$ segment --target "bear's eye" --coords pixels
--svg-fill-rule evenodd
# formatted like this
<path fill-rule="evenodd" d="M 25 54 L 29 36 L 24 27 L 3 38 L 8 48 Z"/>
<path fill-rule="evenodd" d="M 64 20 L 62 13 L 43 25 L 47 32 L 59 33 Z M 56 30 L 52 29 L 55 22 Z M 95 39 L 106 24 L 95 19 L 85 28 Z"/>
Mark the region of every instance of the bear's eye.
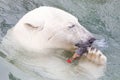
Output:
<path fill-rule="evenodd" d="M 72 26 L 68 26 L 68 28 L 72 28 L 76 26 L 74 25 L 70 25 Z"/>

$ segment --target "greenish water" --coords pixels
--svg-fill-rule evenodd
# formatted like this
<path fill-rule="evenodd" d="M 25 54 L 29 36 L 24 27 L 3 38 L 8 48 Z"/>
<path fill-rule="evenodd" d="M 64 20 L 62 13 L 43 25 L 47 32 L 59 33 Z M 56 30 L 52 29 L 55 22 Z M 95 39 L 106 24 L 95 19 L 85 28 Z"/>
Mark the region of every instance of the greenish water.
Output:
<path fill-rule="evenodd" d="M 5 35 L 7 30 L 16 24 L 17 22 L 24 14 L 33 9 L 40 6 L 52 6 L 60 8 L 78 17 L 80 23 L 96 36 L 98 38 L 107 43 L 100 46 L 103 52 L 104 52 L 108 59 L 107 66 L 107 70 L 105 74 L 106 75 L 102 77 L 101 80 L 120 80 L 120 39 L 120 0 L 0 0 L 0 41 L 4 35 Z M 20 71 L 10 64 L 6 62 L 1 58 L 0 59 L 0 80 L 21 80 L 12 74 L 13 72 L 14 74 L 16 69 L 19 72 L 15 72 L 19 74 L 23 72 Z M 24 80 L 27 80 L 25 76 Z M 4 58 L 4 55 L 0 55 L 3 56 Z M 20 76 L 22 76 L 21 74 Z M 103 46 L 105 47 L 102 47 Z M 12 70 L 13 69 L 15 70 Z M 6 77 L 7 76 L 9 77 Z"/>

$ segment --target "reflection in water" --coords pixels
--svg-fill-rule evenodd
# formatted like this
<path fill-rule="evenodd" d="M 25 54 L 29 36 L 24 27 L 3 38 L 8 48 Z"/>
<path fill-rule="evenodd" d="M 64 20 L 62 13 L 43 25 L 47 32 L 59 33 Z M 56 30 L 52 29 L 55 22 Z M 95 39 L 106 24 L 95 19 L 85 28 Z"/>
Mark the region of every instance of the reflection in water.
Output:
<path fill-rule="evenodd" d="M 65 10 L 71 13 L 79 18 L 79 20 L 83 26 L 84 26 L 90 31 L 95 34 L 96 37 L 100 39 L 105 39 L 105 40 L 107 44 L 107 47 L 103 47 L 106 44 L 102 44 L 102 49 L 101 50 L 107 55 L 108 61 L 107 65 L 108 63 L 106 74 L 102 79 L 103 80 L 119 80 L 120 70 L 119 68 L 120 64 L 119 58 L 120 54 L 120 39 L 119 35 L 120 29 L 119 24 L 120 26 L 120 13 L 120 1 L 118 0 L 72 0 L 31 0 L 10 0 L 1 0 L 0 3 L 0 41 L 4 35 L 5 35 L 7 30 L 17 23 L 18 20 L 28 11 L 40 6 L 41 5 L 45 5 L 54 6 Z M 8 80 L 8 79 L 7 77 L 2 77 L 2 75 L 4 76 L 7 76 L 8 72 L 15 73 L 15 72 L 17 73 L 21 72 L 10 64 L 6 62 L 5 61 L 4 59 L 0 59 L 0 67 L 2 71 L 0 71 L 0 78 L 4 79 L 4 80 Z M 24 79 L 22 80 L 27 80 L 27 78 L 23 78 Z M 21 73 L 20 78 L 22 74 L 25 74 L 23 73 Z M 15 76 L 16 76 L 20 74 L 16 74 Z M 24 76 L 28 76 L 27 77 L 29 76 L 25 75 Z M 3 74 L 3 73 L 4 71 L 4 75 Z M 32 78 L 30 79 L 32 80 Z"/>

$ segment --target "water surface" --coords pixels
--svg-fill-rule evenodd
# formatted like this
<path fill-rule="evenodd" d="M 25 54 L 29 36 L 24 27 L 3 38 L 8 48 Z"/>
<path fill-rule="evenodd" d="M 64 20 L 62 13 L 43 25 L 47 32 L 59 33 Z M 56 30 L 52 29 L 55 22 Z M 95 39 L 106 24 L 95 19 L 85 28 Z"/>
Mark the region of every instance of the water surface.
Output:
<path fill-rule="evenodd" d="M 60 8 L 78 17 L 80 23 L 96 36 L 101 42 L 100 44 L 102 45 L 100 46 L 99 46 L 107 57 L 108 59 L 107 66 L 107 70 L 105 74 L 106 75 L 102 77 L 101 80 L 120 80 L 120 39 L 120 0 L 0 0 L 0 41 L 5 34 L 6 34 L 7 30 L 14 26 L 21 17 L 26 13 L 31 10 L 40 6 L 52 6 Z M 4 60 L 4 59 L 0 57 L 0 80 L 20 80 L 19 77 L 24 75 L 23 80 L 27 80 L 27 75 L 23 73 L 18 69 L 9 63 Z M 1 54 L 0 54 L 3 58 L 5 56 Z M 17 77 L 17 76 L 19 73 L 19 76 Z M 101 44 L 101 43 L 105 43 L 103 44 Z M 12 75 L 15 74 L 17 75 Z M 30 79 L 32 80 L 32 78 Z"/>

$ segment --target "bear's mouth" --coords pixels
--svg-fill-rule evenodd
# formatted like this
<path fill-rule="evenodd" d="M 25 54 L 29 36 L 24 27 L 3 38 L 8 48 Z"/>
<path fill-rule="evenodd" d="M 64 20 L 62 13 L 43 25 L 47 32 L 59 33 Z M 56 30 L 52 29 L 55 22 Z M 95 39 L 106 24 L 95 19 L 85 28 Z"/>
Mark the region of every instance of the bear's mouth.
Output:
<path fill-rule="evenodd" d="M 78 48 L 83 48 L 80 50 L 85 50 L 80 52 L 87 52 L 87 48 L 92 46 L 93 42 L 97 39 L 93 38 L 90 38 L 87 42 L 81 43 L 77 43 L 74 45 Z"/>

